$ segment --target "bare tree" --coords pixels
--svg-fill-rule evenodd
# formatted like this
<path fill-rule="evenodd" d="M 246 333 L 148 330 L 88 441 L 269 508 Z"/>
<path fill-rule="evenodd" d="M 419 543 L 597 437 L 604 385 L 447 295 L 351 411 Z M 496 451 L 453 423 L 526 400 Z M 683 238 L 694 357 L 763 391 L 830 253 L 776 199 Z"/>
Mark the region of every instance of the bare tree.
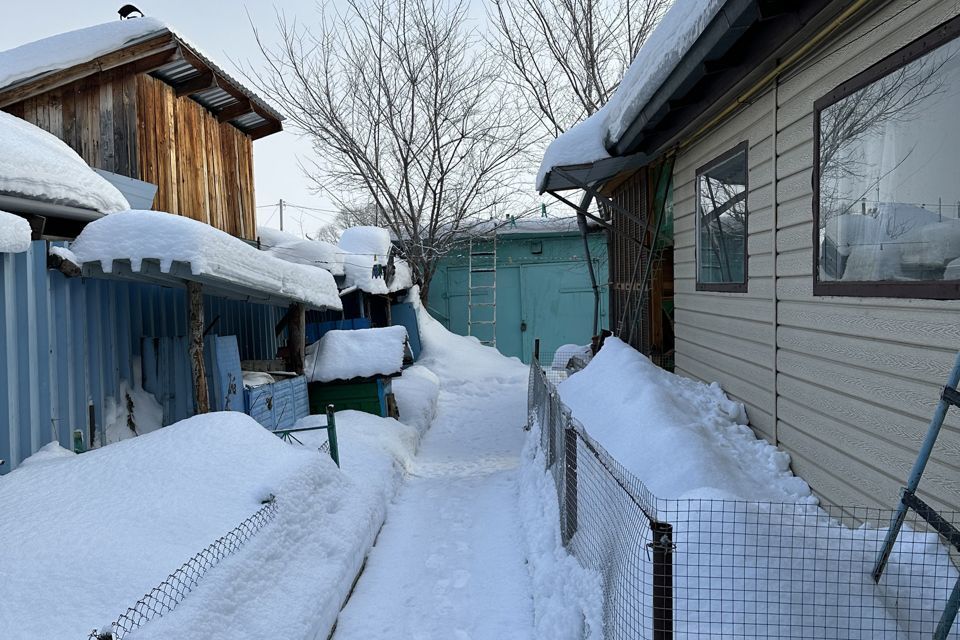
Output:
<path fill-rule="evenodd" d="M 256 35 L 270 73 L 263 76 L 248 74 L 254 85 L 282 106 L 294 129 L 311 137 L 317 158 L 309 165 L 309 177 L 343 209 L 369 202 L 375 207 L 382 225 L 390 229 L 421 284 L 421 295 L 426 301 L 437 260 L 473 221 L 490 217 L 512 196 L 510 182 L 520 167 L 527 143 L 509 92 L 503 89 L 499 64 L 467 23 L 465 0 L 347 0 L 346 4 L 321 3 L 316 25 L 304 26 L 278 15 L 281 46 L 269 47 Z"/>
<path fill-rule="evenodd" d="M 494 35 L 490 42 L 506 64 L 508 80 L 523 98 L 529 111 L 537 120 L 543 133 L 555 137 L 577 122 L 595 112 L 611 98 L 629 65 L 673 0 L 490 0 L 488 12 Z"/>
<path fill-rule="evenodd" d="M 313 233 L 306 234 L 310 240 L 322 240 L 337 244 L 343 231 L 349 228 L 359 226 L 380 226 L 381 222 L 378 209 L 373 205 L 348 205 L 343 207 L 337 212 L 333 221 L 316 229 Z"/>

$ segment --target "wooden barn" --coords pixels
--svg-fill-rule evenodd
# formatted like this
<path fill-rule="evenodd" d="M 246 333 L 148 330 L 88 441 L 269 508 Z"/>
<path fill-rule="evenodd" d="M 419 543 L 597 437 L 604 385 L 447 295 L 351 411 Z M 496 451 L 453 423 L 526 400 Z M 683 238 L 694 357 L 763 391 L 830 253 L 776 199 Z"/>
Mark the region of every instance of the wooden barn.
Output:
<path fill-rule="evenodd" d="M 256 239 L 252 141 L 282 130 L 280 114 L 237 82 L 164 23 L 144 17 L 99 25 L 33 42 L 0 54 L 0 108 L 60 137 L 93 168 L 156 185 L 153 202 L 142 206 L 194 218 L 243 239 Z M 144 195 L 144 186 L 111 178 L 136 208 L 138 197 Z M 48 230 L 52 235 L 71 237 L 77 233 L 67 222 Z M 150 203 L 150 190 L 148 186 L 141 202 Z"/>

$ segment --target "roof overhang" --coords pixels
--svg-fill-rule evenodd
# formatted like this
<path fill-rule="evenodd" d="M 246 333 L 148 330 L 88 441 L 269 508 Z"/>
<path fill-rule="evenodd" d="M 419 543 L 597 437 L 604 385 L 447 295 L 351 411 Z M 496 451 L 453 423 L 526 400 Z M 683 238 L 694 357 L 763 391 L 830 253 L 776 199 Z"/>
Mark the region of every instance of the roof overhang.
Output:
<path fill-rule="evenodd" d="M 194 282 L 202 285 L 204 293 L 218 297 L 255 303 L 285 306 L 294 303 L 303 303 L 308 308 L 324 308 L 294 296 L 289 296 L 277 291 L 261 290 L 210 274 L 194 274 L 190 264 L 182 261 L 174 261 L 166 272 L 162 269 L 158 259 L 143 259 L 138 270 L 134 268 L 130 260 L 113 260 L 110 271 L 104 271 L 100 261 L 93 261 L 82 263 L 81 274 L 85 277 L 139 282 L 174 288 L 186 288 L 188 282 Z"/>
<path fill-rule="evenodd" d="M 178 96 L 188 96 L 206 109 L 221 122 L 227 122 L 255 140 L 282 130 L 283 116 L 263 100 L 245 87 L 175 33 L 167 29 L 129 41 L 121 48 L 88 61 L 65 68 L 41 73 L 11 84 L 0 90 L 0 108 L 17 103 L 29 98 L 86 78 L 121 69 L 135 73 L 148 73 L 172 87 Z"/>
<path fill-rule="evenodd" d="M 547 175 L 542 187 L 544 191 L 553 192 L 581 188 L 585 185 L 598 187 L 617 176 L 636 169 L 663 155 L 666 151 L 733 102 L 742 91 L 775 69 L 781 60 L 853 4 L 856 0 L 806 0 L 802 2 L 787 2 L 783 0 L 727 0 L 697 40 L 637 114 L 620 139 L 606 143 L 611 157 L 590 163 L 557 167 Z"/>

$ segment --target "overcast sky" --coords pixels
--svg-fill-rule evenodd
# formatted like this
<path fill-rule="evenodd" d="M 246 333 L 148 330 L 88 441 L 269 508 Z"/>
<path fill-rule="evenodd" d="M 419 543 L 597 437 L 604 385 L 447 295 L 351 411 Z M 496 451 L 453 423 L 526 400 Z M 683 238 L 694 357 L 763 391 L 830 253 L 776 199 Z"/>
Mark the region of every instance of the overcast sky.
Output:
<path fill-rule="evenodd" d="M 246 14 L 256 23 L 264 40 L 275 39 L 275 6 L 303 22 L 315 18 L 315 0 L 289 0 L 275 3 L 259 1 L 242 2 L 225 0 L 134 0 L 134 4 L 147 15 L 163 20 L 229 72 L 237 71 L 234 61 L 260 63 L 259 52 Z M 284 228 L 299 234 L 301 223 L 306 231 L 311 231 L 331 217 L 332 204 L 326 198 L 311 193 L 308 182 L 299 168 L 298 158 L 312 153 L 309 143 L 286 130 L 256 141 L 254 147 L 256 194 L 259 221 L 275 227 L 279 222 L 275 205 L 281 198 L 295 205 L 302 205 L 325 211 L 301 211 L 292 206 L 285 209 Z M 41 2 L 5 2 L 0 37 L 0 51 L 55 34 L 118 19 L 117 9 L 125 3 L 120 0 L 45 0 Z"/>

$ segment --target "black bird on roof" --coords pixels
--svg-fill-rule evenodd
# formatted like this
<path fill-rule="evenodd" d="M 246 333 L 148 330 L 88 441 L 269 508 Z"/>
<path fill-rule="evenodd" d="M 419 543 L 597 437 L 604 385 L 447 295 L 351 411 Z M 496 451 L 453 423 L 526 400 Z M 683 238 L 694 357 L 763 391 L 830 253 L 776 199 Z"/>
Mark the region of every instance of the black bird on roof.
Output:
<path fill-rule="evenodd" d="M 143 17 L 144 13 L 135 6 L 131 4 L 125 4 L 118 10 L 121 20 L 130 18 L 132 13 L 137 13 L 140 15 L 131 17 Z"/>

